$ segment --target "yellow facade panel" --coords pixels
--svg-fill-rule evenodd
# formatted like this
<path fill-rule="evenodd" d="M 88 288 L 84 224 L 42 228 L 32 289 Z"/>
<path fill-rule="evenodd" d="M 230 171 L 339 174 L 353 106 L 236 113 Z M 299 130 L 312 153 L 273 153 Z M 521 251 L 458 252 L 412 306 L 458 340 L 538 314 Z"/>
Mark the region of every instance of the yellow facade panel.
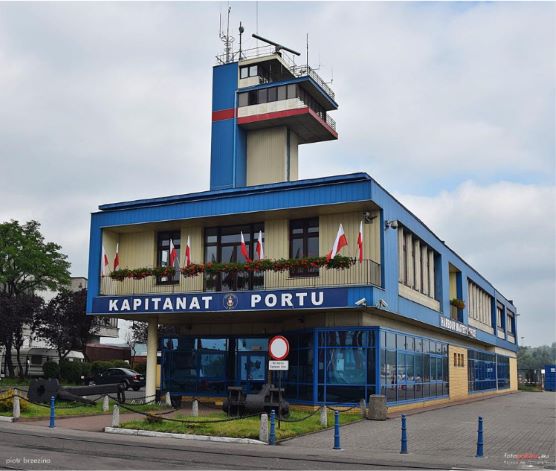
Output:
<path fill-rule="evenodd" d="M 460 400 L 468 397 L 468 376 L 467 353 L 467 349 L 450 345 L 449 344 L 448 349 L 449 388 L 449 394 L 450 400 Z"/>

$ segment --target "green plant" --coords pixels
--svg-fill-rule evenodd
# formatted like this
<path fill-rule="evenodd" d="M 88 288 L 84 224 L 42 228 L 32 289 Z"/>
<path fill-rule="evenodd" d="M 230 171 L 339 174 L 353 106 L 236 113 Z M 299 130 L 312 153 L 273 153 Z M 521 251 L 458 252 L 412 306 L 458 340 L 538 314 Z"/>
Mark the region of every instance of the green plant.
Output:
<path fill-rule="evenodd" d="M 13 397 L 15 394 L 15 389 L 8 389 L 0 394 L 0 412 L 11 412 L 13 409 Z M 29 402 L 22 400 L 20 400 L 20 412 L 26 412 L 29 408 Z"/>
<path fill-rule="evenodd" d="M 80 362 L 81 370 L 81 376 L 85 377 L 86 378 L 91 376 L 92 370 L 92 363 L 90 362 L 82 362 L 81 364 Z"/>
<path fill-rule="evenodd" d="M 112 367 L 112 362 L 108 361 L 93 361 L 91 365 L 91 376 L 95 376 L 104 372 L 110 368 Z"/>
<path fill-rule="evenodd" d="M 62 380 L 66 382 L 77 384 L 81 382 L 81 378 L 82 372 L 81 362 L 65 360 L 62 360 L 60 364 L 60 375 Z"/>
<path fill-rule="evenodd" d="M 53 361 L 46 361 L 43 365 L 42 367 L 44 375 L 47 378 L 59 378 L 60 376 L 60 368 L 59 364 Z"/>
<path fill-rule="evenodd" d="M 133 369 L 139 373 L 145 375 L 146 373 L 146 363 L 137 363 L 137 362 L 133 365 Z"/>
<path fill-rule="evenodd" d="M 465 303 L 463 300 L 456 298 L 454 298 L 450 300 L 450 304 L 458 309 L 464 309 L 465 307 Z"/>

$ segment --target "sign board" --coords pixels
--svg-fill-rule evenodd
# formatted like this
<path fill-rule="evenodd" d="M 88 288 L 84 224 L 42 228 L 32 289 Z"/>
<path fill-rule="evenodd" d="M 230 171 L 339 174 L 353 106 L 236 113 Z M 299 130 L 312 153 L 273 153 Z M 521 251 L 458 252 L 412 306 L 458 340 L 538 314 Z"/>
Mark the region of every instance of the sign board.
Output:
<path fill-rule="evenodd" d="M 275 336 L 270 340 L 269 345 L 269 354 L 272 359 L 278 361 L 283 360 L 288 357 L 289 351 L 289 342 L 285 337 L 281 336 Z"/>
<path fill-rule="evenodd" d="M 279 361 L 274 360 L 270 360 L 269 363 L 269 370 L 272 371 L 287 371 L 289 368 L 289 361 L 285 360 Z"/>
<path fill-rule="evenodd" d="M 344 307 L 348 306 L 348 290 L 344 288 L 325 288 L 321 289 L 300 289 L 273 291 L 238 292 L 230 293 L 215 292 L 197 293 L 163 294 L 120 296 L 98 296 L 93 298 L 92 310 L 87 314 L 111 314 L 188 313 L 197 312 L 234 311 L 314 309 Z"/>
<path fill-rule="evenodd" d="M 464 335 L 474 338 L 478 337 L 477 336 L 477 330 L 474 328 L 461 323 L 443 316 L 440 316 L 440 327 L 444 328 L 451 331 Z"/>

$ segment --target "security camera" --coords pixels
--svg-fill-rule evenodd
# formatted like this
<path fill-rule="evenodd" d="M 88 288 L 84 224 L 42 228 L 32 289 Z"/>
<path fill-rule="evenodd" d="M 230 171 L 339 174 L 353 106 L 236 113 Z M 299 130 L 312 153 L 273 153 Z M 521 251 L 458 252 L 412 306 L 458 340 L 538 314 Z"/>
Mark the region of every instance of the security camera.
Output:
<path fill-rule="evenodd" d="M 394 222 L 393 220 L 390 226 L 393 229 L 397 229 L 398 227 L 398 223 L 395 219 Z"/>
<path fill-rule="evenodd" d="M 358 306 L 365 306 L 367 305 L 367 301 L 366 298 L 362 298 L 357 301 L 354 303 Z"/>
<path fill-rule="evenodd" d="M 387 309 L 388 307 L 388 306 L 387 302 L 383 299 L 379 299 L 378 304 L 377 302 L 377 307 L 383 309 Z"/>

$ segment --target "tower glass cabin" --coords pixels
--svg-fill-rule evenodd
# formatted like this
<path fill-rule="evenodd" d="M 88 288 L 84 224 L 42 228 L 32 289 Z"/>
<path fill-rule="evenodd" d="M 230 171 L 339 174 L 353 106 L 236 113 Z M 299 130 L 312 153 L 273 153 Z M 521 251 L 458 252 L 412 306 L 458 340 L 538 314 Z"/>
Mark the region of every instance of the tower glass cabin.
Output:
<path fill-rule="evenodd" d="M 238 61 L 226 63 L 223 58 L 213 70 L 212 136 L 211 147 L 211 190 L 214 190 L 298 180 L 298 147 L 302 144 L 338 139 L 335 122 L 328 114 L 338 108 L 333 91 L 309 65 L 296 66 L 286 53 L 265 47 L 244 52 Z"/>

